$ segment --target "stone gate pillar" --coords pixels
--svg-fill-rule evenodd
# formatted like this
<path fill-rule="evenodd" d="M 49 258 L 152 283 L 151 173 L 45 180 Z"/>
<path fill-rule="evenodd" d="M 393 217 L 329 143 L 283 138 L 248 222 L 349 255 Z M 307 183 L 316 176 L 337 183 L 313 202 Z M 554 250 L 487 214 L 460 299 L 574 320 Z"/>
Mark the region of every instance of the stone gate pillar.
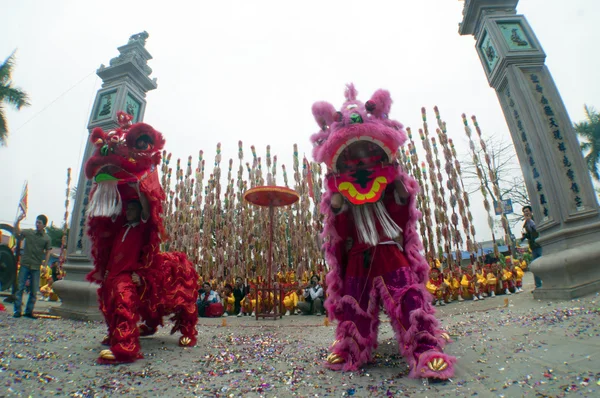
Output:
<path fill-rule="evenodd" d="M 545 53 L 525 17 L 516 13 L 517 0 L 466 0 L 459 29 L 460 35 L 473 35 L 476 40 L 476 49 L 491 87 L 495 89 L 510 131 L 524 176 L 535 219 L 540 235 L 537 240 L 543 248 L 543 255 L 531 264 L 531 271 L 542 279 L 543 287 L 535 290 L 534 297 L 541 299 L 570 299 L 600 290 L 600 213 L 588 170 L 583 158 L 575 132 L 558 90 L 545 63 Z"/>
<path fill-rule="evenodd" d="M 127 44 L 118 48 L 120 55 L 110 60 L 109 66 L 101 65 L 97 72 L 103 83 L 101 88 L 97 93 L 88 124 L 88 135 L 96 126 L 108 131 L 118 127 L 116 112 L 121 110 L 133 115 L 133 123 L 143 121 L 146 105 L 146 92 L 157 88 L 156 78 L 150 79 L 152 69 L 146 64 L 152 57 L 145 47 L 145 42 L 149 35 L 145 32 L 131 36 Z M 85 177 L 84 168 L 95 147 L 88 140 L 82 161 L 68 240 L 67 260 L 64 266 L 67 276 L 52 286 L 62 301 L 62 306 L 50 309 L 52 313 L 67 318 L 85 320 L 102 319 L 97 300 L 97 285 L 93 285 L 85 280 L 85 275 L 91 271 L 93 267 L 90 255 L 90 243 L 86 234 L 86 213 L 92 182 Z"/>

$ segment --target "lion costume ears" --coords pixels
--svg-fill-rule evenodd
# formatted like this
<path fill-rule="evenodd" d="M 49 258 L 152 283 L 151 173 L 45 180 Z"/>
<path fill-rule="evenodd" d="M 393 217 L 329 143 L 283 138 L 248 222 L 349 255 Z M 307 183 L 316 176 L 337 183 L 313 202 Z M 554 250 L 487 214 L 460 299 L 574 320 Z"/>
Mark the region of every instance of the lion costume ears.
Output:
<path fill-rule="evenodd" d="M 378 89 L 372 96 L 370 100 L 365 103 L 365 107 L 371 114 L 377 118 L 387 119 L 388 116 L 391 109 L 392 101 L 389 91 L 381 89 Z"/>
<path fill-rule="evenodd" d="M 378 89 L 364 105 L 364 109 L 375 118 L 382 119 L 387 119 L 391 108 L 392 100 L 388 90 Z M 324 101 L 313 103 L 312 112 L 315 119 L 322 131 L 326 131 L 331 124 L 340 120 L 341 112 L 337 112 L 333 105 Z M 345 94 L 346 102 L 356 102 L 357 91 L 352 83 L 346 86 Z"/>
<path fill-rule="evenodd" d="M 327 102 L 321 101 L 313 104 L 312 108 L 312 112 L 316 122 L 323 131 L 327 130 L 327 129 L 335 120 L 337 118 L 336 111 L 333 105 Z"/>

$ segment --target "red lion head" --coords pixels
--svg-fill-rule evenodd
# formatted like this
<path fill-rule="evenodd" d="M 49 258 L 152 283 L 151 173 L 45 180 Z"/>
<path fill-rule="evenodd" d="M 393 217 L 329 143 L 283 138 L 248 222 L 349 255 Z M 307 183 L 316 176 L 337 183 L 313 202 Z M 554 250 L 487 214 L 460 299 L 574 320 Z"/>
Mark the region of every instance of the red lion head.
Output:
<path fill-rule="evenodd" d="M 158 202 L 164 197 L 164 193 L 160 185 L 157 172 L 157 167 L 161 160 L 161 152 L 165 143 L 162 134 L 149 125 L 144 123 L 131 124 L 132 116 L 123 112 L 118 112 L 117 117 L 120 128 L 106 132 L 100 128 L 95 128 L 89 137 L 95 148 L 94 152 L 85 165 L 85 173 L 87 178 L 95 181 L 87 214 L 92 217 L 120 216 L 123 202 L 133 198 L 137 195 L 134 189 L 128 185 L 139 182 L 141 189 L 148 198 L 151 204 Z"/>
<path fill-rule="evenodd" d="M 161 151 L 165 142 L 162 134 L 149 125 L 144 123 L 130 124 L 131 116 L 123 112 L 118 112 L 119 128 L 106 132 L 100 128 L 95 128 L 92 132 L 90 139 L 96 149 L 86 164 L 85 171 L 87 178 L 93 179 L 98 183 L 106 181 L 118 181 L 122 183 L 138 181 L 146 174 L 153 171 L 160 161 L 161 157 Z"/>

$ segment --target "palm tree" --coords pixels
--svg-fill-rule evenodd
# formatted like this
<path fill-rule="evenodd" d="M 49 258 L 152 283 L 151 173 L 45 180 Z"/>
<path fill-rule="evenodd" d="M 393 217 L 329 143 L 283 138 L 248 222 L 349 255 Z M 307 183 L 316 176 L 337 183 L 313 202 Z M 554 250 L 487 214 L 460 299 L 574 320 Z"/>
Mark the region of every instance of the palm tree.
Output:
<path fill-rule="evenodd" d="M 574 127 L 576 132 L 580 138 L 583 138 L 587 141 L 580 143 L 581 150 L 584 152 L 589 151 L 585 157 L 589 170 L 596 181 L 600 181 L 600 175 L 598 167 L 598 163 L 600 162 L 600 113 L 590 106 L 584 105 L 587 120 L 585 120 L 579 123 L 575 123 Z"/>
<path fill-rule="evenodd" d="M 30 105 L 27 93 L 16 87 L 14 87 L 11 78 L 12 71 L 15 64 L 15 50 L 0 66 L 0 146 L 5 146 L 8 133 L 8 127 L 4 107 L 4 103 L 14 106 L 18 111 L 21 107 Z"/>
<path fill-rule="evenodd" d="M 77 191 L 77 186 L 73 186 L 75 187 L 71 187 L 69 196 L 71 200 L 75 200 L 76 199 Z"/>

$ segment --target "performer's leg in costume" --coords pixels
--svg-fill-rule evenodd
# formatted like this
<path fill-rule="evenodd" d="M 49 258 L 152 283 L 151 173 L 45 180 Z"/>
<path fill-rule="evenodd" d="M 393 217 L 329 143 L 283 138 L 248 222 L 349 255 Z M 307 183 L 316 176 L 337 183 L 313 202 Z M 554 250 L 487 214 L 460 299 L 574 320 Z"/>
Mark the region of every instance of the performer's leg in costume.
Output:
<path fill-rule="evenodd" d="M 112 333 L 111 328 L 111 324 L 110 320 L 108 316 L 108 310 L 107 306 L 110 302 L 109 295 L 110 290 L 103 285 L 97 290 L 100 307 L 100 311 L 102 312 L 107 328 L 107 334 L 103 338 L 101 344 L 105 346 L 111 346 L 111 335 Z"/>
<path fill-rule="evenodd" d="M 330 360 L 326 365 L 335 370 L 354 371 L 371 360 L 371 352 L 377 345 L 377 338 L 379 322 L 379 312 L 380 304 L 377 290 L 373 288 L 373 279 L 361 280 L 347 278 L 344 284 L 346 295 L 341 299 L 334 316 L 338 321 L 336 332 L 336 339 L 331 348 L 332 355 L 337 355 L 338 360 Z M 364 289 L 363 297 L 359 301 L 352 296 L 359 297 Z"/>
<path fill-rule="evenodd" d="M 137 324 L 139 317 L 138 309 L 139 305 L 139 298 L 136 285 L 133 282 L 130 274 L 121 274 L 107 281 L 103 287 L 105 289 L 104 300 L 104 305 L 106 308 L 107 320 L 109 324 L 110 336 L 110 351 L 115 358 L 110 358 L 104 350 L 98 360 L 99 363 L 117 363 L 132 362 L 142 357 L 140 352 L 139 335 Z"/>
<path fill-rule="evenodd" d="M 396 335 L 400 351 L 410 365 L 410 377 L 428 377 L 446 379 L 454 373 L 455 358 L 443 353 L 443 348 L 450 339 L 449 335 L 440 330 L 438 321 L 434 315 L 434 310 L 431 305 L 431 297 L 424 285 L 418 282 L 403 253 L 397 251 L 389 253 L 380 250 L 379 261 L 384 262 L 391 261 L 403 266 L 394 272 L 388 272 L 375 280 L 375 286 L 380 290 L 384 305 L 388 314 L 395 314 L 389 318 Z M 394 250 L 387 245 L 386 250 Z"/>
<path fill-rule="evenodd" d="M 400 350 L 410 364 L 412 377 L 431 377 L 446 378 L 450 376 L 455 359 L 441 352 L 448 337 L 440 331 L 430 303 L 431 298 L 422 284 L 415 283 L 413 274 L 404 256 L 394 247 L 378 246 L 370 271 L 377 277 L 364 276 L 369 270 L 363 271 L 362 277 L 346 277 L 344 284 L 344 296 L 335 310 L 334 316 L 338 321 L 336 340 L 330 349 L 332 353 L 328 358 L 328 367 L 348 371 L 356 370 L 370 360 L 372 351 L 376 346 L 379 321 L 378 313 L 381 299 L 396 334 Z M 394 269 L 399 263 L 402 267 Z"/>
<path fill-rule="evenodd" d="M 159 326 L 163 326 L 163 318 L 165 314 L 165 303 L 162 301 L 167 297 L 164 293 L 164 280 L 169 279 L 154 269 L 149 272 L 145 270 L 138 271 L 141 281 L 140 285 L 138 289 L 140 300 L 138 307 L 141 322 L 138 327 L 140 337 L 144 337 L 154 335 L 157 331 Z M 161 267 L 155 267 L 159 270 L 165 270 Z"/>
<path fill-rule="evenodd" d="M 109 303 L 111 301 L 104 295 L 108 295 L 107 290 L 111 290 L 106 288 L 103 285 L 98 288 L 98 301 L 100 304 L 100 311 L 104 317 L 104 321 L 106 324 L 107 331 L 105 336 L 102 339 L 101 345 L 110 346 L 110 338 L 111 334 L 110 321 L 108 315 L 108 310 L 106 307 L 106 303 Z"/>
<path fill-rule="evenodd" d="M 144 337 L 154 335 L 157 331 L 159 326 L 163 326 L 162 317 L 162 312 L 152 311 L 150 303 L 146 302 L 141 302 L 140 304 L 139 311 L 141 318 L 142 323 L 138 326 L 140 337 Z"/>
<path fill-rule="evenodd" d="M 450 377 L 455 359 L 443 353 L 443 348 L 450 336 L 441 331 L 437 320 L 434 316 L 430 301 L 429 294 L 422 285 L 414 282 L 411 268 L 405 267 L 393 273 L 376 278 L 373 285 L 380 291 L 387 314 L 395 314 L 389 318 L 396 335 L 400 350 L 409 363 L 411 370 L 410 377 L 428 377 L 445 378 Z"/>
<path fill-rule="evenodd" d="M 192 264 L 183 253 L 161 253 L 159 257 L 160 261 L 164 261 L 164 268 L 171 272 L 168 279 L 169 283 L 164 287 L 165 291 L 165 296 L 166 308 L 171 309 L 174 315 L 171 319 L 176 323 L 171 331 L 171 335 L 180 330 L 182 335 L 178 342 L 180 346 L 188 347 L 195 346 L 197 339 L 197 334 L 196 325 L 198 318 L 198 309 L 196 303 L 198 296 L 196 285 L 197 275 Z"/>

